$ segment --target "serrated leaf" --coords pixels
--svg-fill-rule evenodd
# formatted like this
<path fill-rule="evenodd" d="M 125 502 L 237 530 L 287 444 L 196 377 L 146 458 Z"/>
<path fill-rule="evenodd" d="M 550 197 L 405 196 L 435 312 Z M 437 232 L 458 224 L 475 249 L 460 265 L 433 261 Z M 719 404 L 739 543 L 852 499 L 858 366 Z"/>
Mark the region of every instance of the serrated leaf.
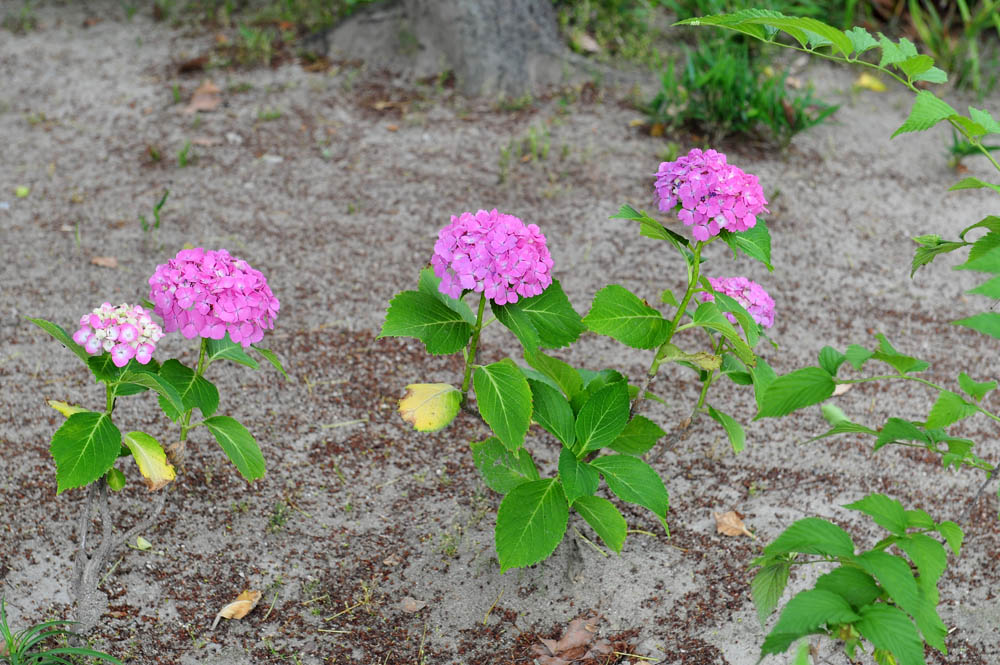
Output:
<path fill-rule="evenodd" d="M 771 382 L 764 393 L 760 410 L 755 418 L 784 416 L 796 410 L 822 402 L 832 395 L 836 386 L 830 373 L 819 367 L 806 367 L 778 377 Z"/>
<path fill-rule="evenodd" d="M 255 439 L 245 427 L 233 418 L 226 416 L 214 416 L 205 418 L 202 422 L 214 436 L 222 449 L 237 468 L 241 475 L 249 482 L 261 478 L 265 475 L 265 462 L 261 451 Z"/>
<path fill-rule="evenodd" d="M 525 359 L 531 367 L 553 380 L 563 392 L 567 398 L 571 399 L 583 389 L 583 381 L 579 373 L 572 367 L 563 361 L 540 352 L 524 355 Z"/>
<path fill-rule="evenodd" d="M 938 523 L 936 530 L 944 537 L 950 548 L 956 556 L 960 556 L 960 551 L 964 535 L 962 530 L 955 522 L 949 521 Z"/>
<path fill-rule="evenodd" d="M 233 342 L 227 332 L 223 339 L 206 339 L 206 356 L 208 363 L 220 359 L 226 359 L 254 369 L 259 369 L 259 363 L 246 353 L 241 345 Z"/>
<path fill-rule="evenodd" d="M 600 497 L 590 495 L 580 497 L 572 504 L 574 508 L 594 530 L 605 544 L 616 553 L 620 553 L 627 535 L 627 523 L 615 506 L 609 501 Z"/>
<path fill-rule="evenodd" d="M 722 312 L 732 314 L 740 325 L 744 332 L 748 346 L 752 348 L 758 343 L 761 332 L 761 327 L 753 318 L 745 308 L 735 299 L 725 294 L 714 293 L 714 301 Z"/>
<path fill-rule="evenodd" d="M 473 453 L 474 464 L 481 474 L 487 486 L 501 494 L 506 494 L 519 485 L 526 482 L 539 479 L 539 474 L 528 451 L 522 448 L 515 452 L 508 451 L 499 439 L 491 437 L 483 441 L 470 443 Z"/>
<path fill-rule="evenodd" d="M 953 269 L 957 270 L 970 270 L 975 272 L 1000 273 L 1000 234 L 990 232 L 978 239 L 970 249 L 967 260 Z"/>
<path fill-rule="evenodd" d="M 671 343 L 664 343 L 658 350 L 651 369 L 651 373 L 655 373 L 664 362 L 675 362 L 686 366 L 695 365 L 701 369 L 711 371 L 720 369 L 722 362 L 722 357 L 705 352 L 688 353 Z"/>
<path fill-rule="evenodd" d="M 783 610 L 776 625 L 765 639 L 760 654 L 770 654 L 783 653 L 799 638 L 815 632 L 823 626 L 854 622 L 860 618 L 843 597 L 833 592 L 822 589 L 810 589 L 798 593 L 788 603 Z"/>
<path fill-rule="evenodd" d="M 914 534 L 908 537 L 896 540 L 895 545 L 904 551 L 919 571 L 921 583 L 936 585 L 947 565 L 947 556 L 943 545 L 938 541 L 923 534 Z"/>
<path fill-rule="evenodd" d="M 496 319 L 513 333 L 521 344 L 525 353 L 537 352 L 540 342 L 539 334 L 528 316 L 521 308 L 519 302 L 501 306 L 491 303 L 491 308 Z"/>
<path fill-rule="evenodd" d="M 155 391 L 162 399 L 166 400 L 175 411 L 179 413 L 184 410 L 184 406 L 182 397 L 173 384 L 157 374 L 141 371 L 135 371 L 129 370 L 122 374 L 120 380 L 124 383 L 138 385 Z"/>
<path fill-rule="evenodd" d="M 734 453 L 741 453 L 745 446 L 745 433 L 743 427 L 732 416 L 720 411 L 709 405 L 708 410 L 709 416 L 722 425 L 726 432 L 733 449 Z"/>
<path fill-rule="evenodd" d="M 936 529 L 936 524 L 926 511 L 919 509 L 906 509 L 907 519 L 907 524 L 908 528 L 917 528 Z"/>
<path fill-rule="evenodd" d="M 982 295 L 995 300 L 1000 299 L 1000 276 L 997 276 L 990 279 L 977 287 L 966 291 L 967 294 Z"/>
<path fill-rule="evenodd" d="M 599 471 L 614 494 L 624 501 L 641 505 L 649 509 L 660 518 L 662 524 L 666 527 L 666 514 L 669 507 L 669 500 L 666 488 L 658 474 L 642 460 L 629 455 L 617 454 L 595 458 L 590 464 Z"/>
<path fill-rule="evenodd" d="M 988 230 L 988 233 L 977 241 L 974 245 L 979 245 L 979 242 L 987 237 L 992 235 L 994 240 L 1000 239 L 1000 217 L 992 215 L 988 215 L 978 222 L 967 227 L 960 232 L 959 236 L 961 240 L 965 241 L 965 235 L 972 230 L 979 228 L 984 228 Z M 989 248 L 990 250 L 998 244 L 992 244 Z"/>
<path fill-rule="evenodd" d="M 944 640 L 947 630 L 937 613 L 935 607 L 921 593 L 908 564 L 902 558 L 880 551 L 870 551 L 859 555 L 856 559 L 863 569 L 874 576 L 896 604 L 913 617 L 926 642 L 939 650 L 944 650 Z"/>
<path fill-rule="evenodd" d="M 949 253 L 957 249 L 964 247 L 965 243 L 953 242 L 940 242 L 933 246 L 921 246 L 916 248 L 911 264 L 911 268 L 910 277 L 912 278 L 916 271 L 921 267 L 930 263 L 940 254 Z"/>
<path fill-rule="evenodd" d="M 559 479 L 562 483 L 566 501 L 572 505 L 579 497 L 593 495 L 599 485 L 599 473 L 587 463 L 577 459 L 576 455 L 568 448 L 563 447 L 560 453 L 558 464 Z"/>
<path fill-rule="evenodd" d="M 449 384 L 436 383 L 434 384 L 411 384 L 406 386 L 406 393 L 398 402 L 398 410 L 401 417 L 419 431 L 428 432 L 440 430 L 452 422 L 460 410 L 462 395 L 460 391 Z"/>
<path fill-rule="evenodd" d="M 575 451 L 583 453 L 609 446 L 625 429 L 629 416 L 629 401 L 627 387 L 622 380 L 603 387 L 592 395 L 580 408 L 575 422 L 576 438 Z"/>
<path fill-rule="evenodd" d="M 274 352 L 268 349 L 252 344 L 251 347 L 273 366 L 276 369 L 282 374 L 286 381 L 290 379 L 278 357 Z"/>
<path fill-rule="evenodd" d="M 845 351 L 845 358 L 855 369 L 860 371 L 865 362 L 873 356 L 875 352 L 856 344 L 850 344 Z"/>
<path fill-rule="evenodd" d="M 828 521 L 817 518 L 804 518 L 793 523 L 763 550 L 766 555 L 793 553 L 815 554 L 851 558 L 854 554 L 854 544 L 850 536 L 844 530 Z"/>
<path fill-rule="evenodd" d="M 769 386 L 777 377 L 776 373 L 763 358 L 759 358 L 755 366 L 750 368 L 749 371 L 754 387 L 754 394 L 758 410 L 762 409 L 764 394 Z"/>
<path fill-rule="evenodd" d="M 872 493 L 859 500 L 843 506 L 848 509 L 861 512 L 869 516 L 879 525 L 897 535 L 905 535 L 908 524 L 908 521 L 905 510 L 900 502 L 878 493 Z"/>
<path fill-rule="evenodd" d="M 826 371 L 832 376 L 836 376 L 839 368 L 846 359 L 846 356 L 830 346 L 824 346 L 821 350 L 818 358 L 820 367 Z"/>
<path fill-rule="evenodd" d="M 879 597 L 881 591 L 873 577 L 856 567 L 843 565 L 819 577 L 815 585 L 815 589 L 823 589 L 837 594 L 843 597 L 853 608 L 857 609 L 872 602 Z"/>
<path fill-rule="evenodd" d="M 878 46 L 878 42 L 868 31 L 861 27 L 856 26 L 844 32 L 851 42 L 855 56 L 858 56 L 869 50 Z"/>
<path fill-rule="evenodd" d="M 616 215 L 611 216 L 610 219 L 621 219 L 640 222 L 640 235 L 653 239 L 668 241 L 680 250 L 689 244 L 688 239 L 668 229 L 643 211 L 638 211 L 630 205 L 622 205 Z"/>
<path fill-rule="evenodd" d="M 917 441 L 924 444 L 930 444 L 931 441 L 927 434 L 919 429 L 912 422 L 898 418 L 889 418 L 879 432 L 874 448 L 874 450 L 877 450 L 886 444 L 897 441 Z"/>
<path fill-rule="evenodd" d="M 1000 134 L 1000 122 L 994 119 L 988 111 L 974 108 L 970 106 L 968 109 L 971 119 L 986 129 L 989 134 Z"/>
<path fill-rule="evenodd" d="M 103 476 L 113 465 L 121 450 L 121 433 L 107 414 L 88 411 L 71 414 L 54 434 L 50 446 L 50 452 L 56 464 L 57 470 L 57 495 L 65 490 L 85 486 Z"/>
<path fill-rule="evenodd" d="M 531 420 L 532 410 L 531 390 L 527 381 L 514 363 L 509 358 L 495 363 L 475 368 L 473 380 L 479 411 L 483 418 L 497 436 L 509 450 L 515 451 L 522 445 Z"/>
<path fill-rule="evenodd" d="M 79 406 L 71 405 L 66 402 L 54 400 L 47 400 L 47 404 L 59 412 L 67 418 L 76 413 L 81 413 L 89 411 L 89 410 Z"/>
<path fill-rule="evenodd" d="M 160 489 L 176 478 L 176 474 L 173 466 L 167 462 L 166 455 L 161 445 L 151 436 L 142 432 L 135 431 L 124 434 L 123 443 L 131 452 L 147 487 L 150 492 Z"/>
<path fill-rule="evenodd" d="M 607 335 L 632 348 L 649 349 L 655 348 L 664 342 L 668 333 L 669 324 L 660 313 L 623 287 L 613 284 L 605 287 L 596 293 L 590 311 L 582 320 L 588 329 L 599 334 Z"/>
<path fill-rule="evenodd" d="M 713 302 L 704 302 L 699 305 L 693 316 L 692 324 L 720 333 L 730 344 L 737 357 L 748 366 L 754 365 L 757 359 L 752 350 L 740 336 L 732 324 L 724 315 L 718 305 Z"/>
<path fill-rule="evenodd" d="M 505 496 L 498 510 L 495 532 L 495 544 L 502 573 L 512 568 L 528 566 L 547 558 L 561 541 L 568 523 L 568 506 L 561 487 L 556 479 L 545 479 L 526 482 L 515 487 Z"/>
<path fill-rule="evenodd" d="M 911 81 L 915 77 L 925 73 L 931 69 L 934 65 L 934 59 L 926 55 L 914 55 L 895 64 Z"/>
<path fill-rule="evenodd" d="M 180 396 L 185 410 L 197 407 L 205 417 L 211 416 L 218 407 L 219 397 L 217 388 L 210 382 L 202 376 L 197 376 L 193 370 L 185 366 L 175 359 L 168 359 L 160 369 L 159 376 L 173 386 Z M 159 403 L 164 412 L 173 420 L 177 420 L 180 416 L 180 412 L 176 411 L 171 403 L 161 395 L 159 399 Z"/>
<path fill-rule="evenodd" d="M 531 391 L 533 404 L 532 419 L 554 436 L 565 446 L 572 447 L 576 440 L 574 415 L 571 406 L 564 396 L 556 389 L 544 383 L 529 379 L 528 383 Z M 572 504 L 572 499 L 566 498 Z"/>
<path fill-rule="evenodd" d="M 967 327 L 997 339 L 1000 339 L 1000 314 L 993 312 L 983 312 L 972 316 L 951 322 L 955 325 Z"/>
<path fill-rule="evenodd" d="M 922 81 L 930 83 L 941 84 L 947 83 L 948 79 L 948 75 L 946 71 L 935 66 L 932 66 L 926 71 L 914 77 L 913 78 L 913 82 Z"/>
<path fill-rule="evenodd" d="M 989 183 L 974 177 L 966 177 L 948 189 L 948 191 L 954 191 L 968 189 L 973 189 L 988 188 L 1000 193 L 1000 185 Z"/>
<path fill-rule="evenodd" d="M 925 665 L 923 645 L 919 635 L 908 617 L 897 608 L 883 603 L 861 607 L 858 613 L 861 618 L 853 624 L 858 632 L 877 648 L 891 652 L 897 660 L 898 665 Z"/>
<path fill-rule="evenodd" d="M 902 133 L 928 130 L 939 122 L 948 118 L 953 115 L 957 115 L 957 111 L 945 102 L 927 90 L 921 90 L 917 92 L 914 104 L 906 121 L 893 133 L 892 138 Z"/>
<path fill-rule="evenodd" d="M 926 425 L 928 429 L 947 427 L 953 423 L 973 415 L 978 412 L 978 407 L 965 401 L 962 397 L 952 391 L 941 391 L 930 411 L 927 418 Z"/>
<path fill-rule="evenodd" d="M 720 231 L 719 235 L 733 251 L 734 257 L 740 252 L 751 258 L 763 263 L 770 273 L 774 271 L 771 262 L 771 240 L 768 228 L 764 220 L 758 218 L 756 225 L 748 230 L 740 232 L 731 232 L 727 230 Z"/>
<path fill-rule="evenodd" d="M 977 140 L 984 136 L 987 132 L 986 128 L 970 119 L 960 115 L 953 115 L 948 118 L 948 120 L 958 126 L 960 132 L 970 139 Z"/>
<path fill-rule="evenodd" d="M 460 315 L 470 326 L 474 326 L 476 321 L 476 316 L 468 305 L 462 300 L 454 298 L 440 291 L 439 286 L 441 278 L 437 277 L 432 268 L 425 268 L 420 271 L 418 283 L 418 290 L 423 293 L 433 296 L 439 300 L 448 307 Z"/>
<path fill-rule="evenodd" d="M 978 402 L 989 392 L 996 389 L 997 385 L 997 381 L 973 381 L 966 372 L 961 372 L 958 376 L 958 384 L 964 393 Z"/>
<path fill-rule="evenodd" d="M 414 337 L 421 340 L 429 353 L 438 355 L 458 352 L 465 346 L 472 334 L 472 326 L 464 320 L 463 316 L 446 305 L 435 296 L 416 291 L 402 291 L 391 300 L 379 337 Z"/>
<path fill-rule="evenodd" d="M 68 333 L 59 325 L 40 318 L 25 317 L 30 321 L 42 329 L 76 355 L 86 364 L 90 356 L 82 346 L 76 343 Z"/>
<path fill-rule="evenodd" d="M 666 434 L 662 428 L 652 421 L 642 415 L 636 415 L 629 420 L 624 429 L 608 446 L 611 449 L 623 454 L 642 455 L 650 449 Z"/>
<path fill-rule="evenodd" d="M 844 419 L 836 422 L 831 429 L 824 433 L 813 437 L 802 443 L 810 443 L 831 436 L 848 433 L 865 434 L 875 436 L 879 434 L 877 431 L 859 424 Z M 823 405 L 822 409 L 825 416 L 834 410 L 841 411 L 832 405 Z M 839 413 L 833 412 L 835 416 L 843 416 L 842 412 Z"/>
<path fill-rule="evenodd" d="M 789 561 L 782 559 L 769 562 L 760 569 L 754 577 L 751 583 L 751 594 L 761 626 L 763 627 L 767 619 L 780 600 L 787 584 L 791 565 Z"/>
<path fill-rule="evenodd" d="M 528 317 L 539 336 L 540 346 L 547 348 L 559 348 L 567 346 L 576 341 L 585 328 L 580 316 L 572 306 L 557 279 L 553 279 L 552 283 L 539 295 L 520 299 L 517 304 Z"/>

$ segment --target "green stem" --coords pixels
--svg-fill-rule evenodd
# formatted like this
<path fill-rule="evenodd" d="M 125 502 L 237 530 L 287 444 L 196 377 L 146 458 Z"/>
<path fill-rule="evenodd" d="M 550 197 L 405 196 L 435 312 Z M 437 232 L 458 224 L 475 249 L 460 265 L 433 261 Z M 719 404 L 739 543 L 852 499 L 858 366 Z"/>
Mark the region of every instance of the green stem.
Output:
<path fill-rule="evenodd" d="M 636 396 L 633 400 L 630 409 L 630 416 L 635 414 L 638 405 L 644 400 L 649 384 L 659 371 L 659 357 L 664 348 L 669 344 L 687 310 L 687 306 L 697 288 L 700 271 L 700 256 L 703 246 L 707 243 L 697 242 L 693 251 L 693 260 L 687 265 L 688 281 L 688 286 L 675 315 L 669 325 L 668 332 L 665 340 L 658 348 Z"/>
<path fill-rule="evenodd" d="M 882 375 L 857 379 L 837 379 L 836 382 L 840 384 L 851 384 L 890 379 L 900 379 L 912 381 L 925 385 L 941 392 L 947 391 L 948 392 L 946 388 L 928 380 L 903 374 L 895 374 L 893 375 Z M 999 423 L 1000 421 L 1000 416 L 986 410 L 977 404 L 973 404 L 977 411 Z"/>
<path fill-rule="evenodd" d="M 462 386 L 461 390 L 462 394 L 462 403 L 466 403 L 472 375 L 472 368 L 475 361 L 480 334 L 483 327 L 483 316 L 485 308 L 486 299 L 484 294 L 481 294 L 477 315 L 476 322 L 466 356 L 466 361 Z"/>
<path fill-rule="evenodd" d="M 106 414 L 110 417 L 112 413 L 114 406 L 115 402 L 114 395 L 115 386 L 109 383 L 110 384 L 106 384 Z"/>
<path fill-rule="evenodd" d="M 698 413 L 700 413 L 705 404 L 707 393 L 714 379 L 717 375 L 715 370 L 710 370 L 708 376 L 705 380 L 697 403 L 692 412 L 690 417 L 693 422 Z M 721 337 L 720 338 L 713 355 L 720 356 L 725 339 Z"/>
<path fill-rule="evenodd" d="M 189 430 L 193 428 L 190 423 L 193 407 L 184 412 L 181 423 L 180 443 L 186 441 Z M 195 373 L 197 377 L 202 376 L 205 368 L 205 359 L 207 348 L 207 339 L 202 338 L 198 362 Z"/>

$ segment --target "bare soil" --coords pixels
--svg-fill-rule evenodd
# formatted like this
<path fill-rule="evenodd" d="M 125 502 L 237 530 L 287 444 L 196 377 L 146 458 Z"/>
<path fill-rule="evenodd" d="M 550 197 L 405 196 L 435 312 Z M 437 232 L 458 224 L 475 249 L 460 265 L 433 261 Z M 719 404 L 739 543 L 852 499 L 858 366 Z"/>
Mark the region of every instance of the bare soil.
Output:
<path fill-rule="evenodd" d="M 265 368 L 212 365 L 224 412 L 244 422 L 261 443 L 268 466 L 267 478 L 248 486 L 206 433 L 198 431 L 145 552 L 122 547 L 101 586 L 109 607 L 92 636 L 95 645 L 130 663 L 528 663 L 539 637 L 559 637 L 572 617 L 599 611 L 602 636 L 661 663 L 744 665 L 755 662 L 764 634 L 749 598 L 750 560 L 791 521 L 816 514 L 849 528 L 860 547 L 875 543 L 878 529 L 840 506 L 879 490 L 940 520 L 961 518 L 967 542 L 941 581 L 941 615 L 951 631 L 948 656 L 928 652 L 929 663 L 1000 663 L 1000 527 L 995 484 L 972 506 L 981 473 L 943 470 L 936 456 L 890 447 L 873 454 L 867 442 L 848 436 L 800 445 L 826 425 L 815 408 L 787 418 L 749 423 L 747 451 L 733 456 L 721 428 L 703 420 L 676 431 L 697 395 L 693 376 L 665 370 L 653 386 L 670 404 L 643 407 L 672 434 L 648 456 L 671 492 L 669 539 L 647 511 L 623 506 L 632 532 L 620 557 L 596 550 L 588 526 L 574 519 L 566 539 L 546 563 L 500 575 L 491 536 L 499 497 L 480 482 L 467 444 L 487 435 L 483 424 L 466 414 L 438 434 L 413 433 L 393 410 L 407 383 L 460 380 L 461 359 L 429 357 L 417 340 L 375 339 L 391 295 L 414 285 L 439 229 L 453 213 L 496 207 L 539 225 L 548 238 L 557 276 L 582 314 L 599 286 L 615 281 L 656 303 L 661 289 L 682 284 L 680 261 L 611 216 L 623 202 L 652 209 L 652 176 L 667 144 L 642 132 L 626 90 L 589 85 L 555 94 L 516 111 L 458 97 L 445 85 L 409 85 L 350 61 L 316 72 L 290 61 L 272 68 L 179 73 L 178 65 L 213 48 L 213 31 L 168 28 L 139 13 L 129 22 L 116 2 L 39 9 L 39 27 L 23 36 L 0 32 L 0 230 L 0 456 L 0 578 L 13 626 L 73 615 L 68 592 L 82 490 L 58 495 L 48 443 L 62 417 L 45 404 L 47 398 L 98 407 L 104 395 L 73 356 L 24 319 L 36 315 L 70 328 L 81 314 L 103 302 L 138 302 L 150 273 L 185 244 L 228 249 L 264 272 L 282 303 L 276 329 L 264 342 L 283 359 L 291 380 Z M 745 274 L 765 285 L 779 306 L 766 359 L 781 373 L 812 363 L 823 345 L 874 344 L 874 332 L 885 332 L 899 349 L 933 362 L 927 377 L 952 385 L 962 369 L 980 381 L 998 377 L 994 341 L 948 323 L 986 308 L 983 301 L 962 294 L 976 282 L 948 255 L 909 279 L 912 235 L 934 232 L 948 237 L 997 209 L 985 193 L 944 191 L 957 175 L 946 165 L 946 130 L 888 140 L 909 109 L 908 95 L 852 90 L 855 72 L 811 64 L 799 77 L 815 82 L 820 97 L 843 104 L 831 122 L 797 137 L 784 153 L 737 141 L 719 147 L 746 171 L 758 174 L 771 201 L 775 272 L 713 245 L 709 257 L 715 275 Z M 836 401 L 849 416 L 874 427 L 890 416 L 922 419 L 932 395 L 905 385 L 857 386 Z M 640 376 L 650 357 L 590 334 L 561 357 L 579 365 Z M 123 426 L 167 439 L 173 431 L 148 394 L 124 400 L 116 413 Z M 126 528 L 152 503 L 134 468 L 127 466 L 128 485 L 112 506 Z M 246 618 L 208 630 L 215 613 L 246 587 L 263 590 L 263 600 Z M 550 143 L 546 158 L 501 164 L 501 151 L 533 130 Z M 750 392 L 721 385 L 710 401 L 747 424 L 754 414 Z M 222 88 L 223 104 L 213 112 L 186 115 L 183 105 L 205 77 Z M 979 441 L 977 453 L 995 464 L 1000 454 L 994 428 L 975 418 L 956 430 Z M 742 512 L 756 539 L 717 535 L 711 511 Z M 534 427 L 527 442 L 545 473 L 553 473 L 558 445 Z M 171 192 L 155 242 L 139 229 L 164 187 Z M 513 342 L 491 326 L 483 340 L 485 360 L 501 358 Z M 192 344 L 170 335 L 156 355 L 194 361 Z M 818 642 L 820 663 L 847 663 L 843 653 Z M 985 163 L 966 159 L 969 174 L 989 178 Z M 418 612 L 403 611 L 407 595 L 427 604 Z M 802 588 L 817 574 L 801 570 L 791 588 Z M 177 155 L 189 141 L 191 163 L 180 169 Z M 684 134 L 673 138 L 686 150 L 701 141 Z M 93 264 L 94 257 L 115 257 L 116 269 Z M 1000 116 L 1000 96 L 982 104 Z"/>

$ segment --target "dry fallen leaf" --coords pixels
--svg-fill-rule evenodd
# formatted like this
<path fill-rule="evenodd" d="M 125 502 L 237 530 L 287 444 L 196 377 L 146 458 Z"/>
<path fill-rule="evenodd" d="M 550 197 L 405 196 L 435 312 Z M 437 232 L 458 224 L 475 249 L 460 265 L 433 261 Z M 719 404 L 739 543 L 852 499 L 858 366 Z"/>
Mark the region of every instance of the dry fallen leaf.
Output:
<path fill-rule="evenodd" d="M 98 266 L 102 267 L 111 268 L 118 268 L 118 262 L 115 257 L 101 256 L 91 257 L 91 263 Z"/>
<path fill-rule="evenodd" d="M 877 78 L 867 73 L 862 73 L 854 83 L 854 88 L 862 88 L 877 92 L 884 92 L 887 88 L 885 84 Z"/>
<path fill-rule="evenodd" d="M 754 536 L 746 527 L 742 520 L 743 515 L 735 511 L 730 511 L 721 514 L 713 512 L 713 515 L 716 521 L 717 532 L 727 536 L 738 536 L 742 534 L 754 538 Z"/>
<path fill-rule="evenodd" d="M 216 137 L 203 136 L 199 137 L 196 137 L 191 140 L 192 145 L 203 146 L 209 147 L 219 145 L 222 143 L 222 140 Z"/>
<path fill-rule="evenodd" d="M 837 396 L 842 395 L 849 391 L 852 388 L 853 384 L 837 384 L 833 392 L 833 396 Z"/>
<path fill-rule="evenodd" d="M 601 48 L 599 44 L 594 37 L 587 33 L 583 32 L 576 32 L 572 37 L 573 46 L 579 51 L 590 53 L 595 53 L 600 52 Z"/>
<path fill-rule="evenodd" d="M 211 629 L 214 630 L 221 618 L 232 619 L 241 619 L 247 615 L 258 603 L 262 595 L 261 591 L 255 590 L 244 590 L 237 598 L 234 602 L 230 603 L 221 609 L 214 619 Z"/>
<path fill-rule="evenodd" d="M 390 124 L 386 126 L 386 129 L 391 132 L 396 132 L 400 128 L 396 125 L 394 124 Z"/>
<path fill-rule="evenodd" d="M 393 566 L 398 565 L 402 562 L 400 558 L 397 554 L 392 554 L 383 561 L 383 564 L 387 566 Z"/>
<path fill-rule="evenodd" d="M 401 602 L 400 607 L 404 612 L 411 613 L 417 612 L 426 607 L 427 603 L 408 596 L 405 596 Z"/>
<path fill-rule="evenodd" d="M 611 643 L 606 639 L 595 640 L 597 629 L 597 624 L 602 618 L 598 615 L 592 613 L 585 616 L 576 618 L 572 620 L 562 638 L 558 640 L 540 638 L 541 644 L 537 644 L 532 647 L 533 654 L 537 657 L 536 662 L 542 665 L 569 665 L 574 662 L 588 658 L 597 659 L 598 656 L 609 655 L 613 649 Z"/>
<path fill-rule="evenodd" d="M 220 89 L 209 80 L 206 79 L 194 92 L 188 105 L 185 107 L 184 112 L 189 114 L 201 111 L 207 112 L 214 111 L 221 103 L 221 98 Z"/>

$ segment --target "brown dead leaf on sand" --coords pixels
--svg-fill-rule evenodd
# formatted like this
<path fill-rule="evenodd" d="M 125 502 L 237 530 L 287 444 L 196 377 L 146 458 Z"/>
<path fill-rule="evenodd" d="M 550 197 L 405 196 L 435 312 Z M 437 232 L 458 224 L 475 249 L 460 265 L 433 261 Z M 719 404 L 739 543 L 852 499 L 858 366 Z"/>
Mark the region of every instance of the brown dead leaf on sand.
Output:
<path fill-rule="evenodd" d="M 94 265 L 107 268 L 118 268 L 118 262 L 115 257 L 105 256 L 96 256 L 91 258 L 90 262 Z"/>
<path fill-rule="evenodd" d="M 536 657 L 536 662 L 540 665 L 568 665 L 590 659 L 604 662 L 615 650 L 608 639 L 596 639 L 600 615 L 591 613 L 572 620 L 563 636 L 558 640 L 542 638 L 540 642 L 532 647 L 532 652 Z"/>
<path fill-rule="evenodd" d="M 183 111 L 187 114 L 199 112 L 209 112 L 213 111 L 220 105 L 222 100 L 220 89 L 214 84 L 210 80 L 206 79 L 194 92 L 190 101 Z"/>
<path fill-rule="evenodd" d="M 427 606 L 427 603 L 409 596 L 403 598 L 400 604 L 400 608 L 405 612 L 410 613 L 415 613 Z"/>
<path fill-rule="evenodd" d="M 851 390 L 853 384 L 848 384 L 842 383 L 836 385 L 832 396 L 837 396 L 842 395 Z"/>
<path fill-rule="evenodd" d="M 725 513 L 717 513 L 713 512 L 713 516 L 716 520 L 717 532 L 727 536 L 734 536 L 745 535 L 755 539 L 755 536 L 748 530 L 743 521 L 743 515 L 735 511 L 729 511 Z"/>
<path fill-rule="evenodd" d="M 241 619 L 247 615 L 258 603 L 262 595 L 261 591 L 255 590 L 244 590 L 237 598 L 234 602 L 230 603 L 221 609 L 215 617 L 211 629 L 215 629 L 221 618 L 232 619 Z"/>

